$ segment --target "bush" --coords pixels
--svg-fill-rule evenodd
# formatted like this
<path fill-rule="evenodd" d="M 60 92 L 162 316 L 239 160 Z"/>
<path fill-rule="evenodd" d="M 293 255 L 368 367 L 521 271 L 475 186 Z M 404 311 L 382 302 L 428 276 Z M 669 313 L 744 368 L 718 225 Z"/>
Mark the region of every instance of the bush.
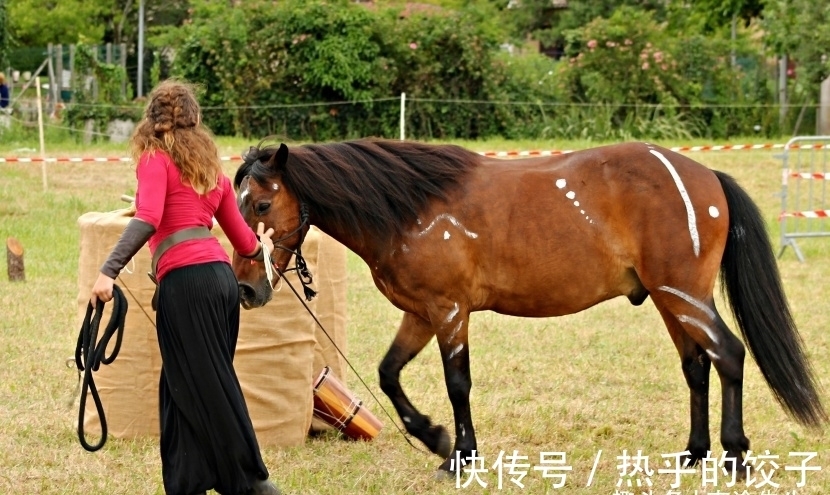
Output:
<path fill-rule="evenodd" d="M 597 19 L 582 28 L 568 32 L 567 64 L 562 64 L 557 74 L 560 99 L 616 108 L 607 116 L 620 135 L 634 138 L 700 136 L 719 138 L 751 134 L 756 123 L 766 120 L 769 110 L 753 104 L 769 99 L 765 75 L 757 70 L 761 65 L 761 58 L 744 47 L 738 47 L 738 52 L 748 67 L 757 67 L 753 73 L 746 73 L 739 64 L 732 68 L 728 41 L 703 36 L 668 37 L 654 20 L 652 13 L 622 6 L 608 19 Z"/>
<path fill-rule="evenodd" d="M 210 2 L 196 2 L 192 22 L 157 39 L 157 42 L 182 45 L 173 65 L 174 75 L 204 84 L 205 122 L 218 134 L 237 134 L 246 136 L 278 134 L 291 139 L 332 140 L 370 135 L 397 136 L 399 125 L 399 94 L 407 93 L 407 134 L 417 139 L 476 138 L 508 134 L 529 135 L 518 130 L 517 122 L 530 122 L 542 114 L 539 108 L 504 106 L 504 101 L 547 101 L 550 91 L 535 85 L 522 86 L 527 79 L 538 81 L 552 69 L 552 62 L 536 56 L 525 59 L 508 59 L 500 55 L 497 47 L 503 35 L 486 10 L 469 9 L 452 12 L 423 12 L 401 17 L 399 9 L 371 9 L 345 1 L 330 2 L 290 0 L 279 4 L 247 2 L 236 8 Z M 214 35 L 230 25 L 227 35 L 220 39 Z"/>
<path fill-rule="evenodd" d="M 407 136 L 414 139 L 543 138 L 592 138 L 606 140 L 652 138 L 679 139 L 701 136 L 716 138 L 752 134 L 757 123 L 768 133 L 777 132 L 776 109 L 756 105 L 771 98 L 763 60 L 746 47 L 738 46 L 741 65 L 732 68 L 729 43 L 715 38 L 667 36 L 650 12 L 619 6 L 609 19 L 598 18 L 579 29 L 567 31 L 566 58 L 558 62 L 533 53 L 513 57 L 498 48 L 507 35 L 490 3 L 479 3 L 454 11 L 429 9 L 403 15 L 399 9 L 359 5 L 346 0 L 288 0 L 280 2 L 253 0 L 234 6 L 228 3 L 194 0 L 191 20 L 155 38 L 155 44 L 179 47 L 171 68 L 173 75 L 202 84 L 205 121 L 217 134 L 262 137 L 277 134 L 287 139 L 323 141 L 369 136 L 396 137 L 399 129 L 399 95 L 405 91 Z"/>

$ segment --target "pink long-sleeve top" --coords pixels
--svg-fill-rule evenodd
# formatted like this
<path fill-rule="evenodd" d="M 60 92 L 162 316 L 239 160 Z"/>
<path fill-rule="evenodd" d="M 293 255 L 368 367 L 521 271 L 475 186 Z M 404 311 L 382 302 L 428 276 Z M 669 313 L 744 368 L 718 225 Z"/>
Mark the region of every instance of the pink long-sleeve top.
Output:
<path fill-rule="evenodd" d="M 239 211 L 229 178 L 224 175 L 220 175 L 218 187 L 203 195 L 199 195 L 187 182 L 183 182 L 180 172 L 169 155 L 162 150 L 142 154 L 136 172 L 138 184 L 135 201 L 136 207 L 135 217 L 153 226 L 156 230 L 149 240 L 150 251 L 154 254 L 159 244 L 168 236 L 182 229 L 201 226 L 211 229 L 214 216 L 235 250 L 246 255 L 255 252 L 258 240 L 255 233 L 245 222 Z M 172 270 L 183 266 L 217 261 L 231 263 L 228 255 L 215 237 L 210 237 L 185 241 L 175 245 L 165 252 L 157 264 L 157 279 L 160 283 L 164 276 Z"/>

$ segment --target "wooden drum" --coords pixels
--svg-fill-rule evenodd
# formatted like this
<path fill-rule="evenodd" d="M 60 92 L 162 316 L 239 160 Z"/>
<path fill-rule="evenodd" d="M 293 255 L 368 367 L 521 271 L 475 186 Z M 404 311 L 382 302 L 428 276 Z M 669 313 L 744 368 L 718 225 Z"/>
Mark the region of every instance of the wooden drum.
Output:
<path fill-rule="evenodd" d="M 372 440 L 382 430 L 382 425 L 376 417 L 364 407 L 362 401 L 357 398 L 336 379 L 330 368 L 326 365 L 314 384 L 314 401 L 313 412 L 316 417 L 327 423 L 340 431 L 349 438 L 357 440 Z"/>

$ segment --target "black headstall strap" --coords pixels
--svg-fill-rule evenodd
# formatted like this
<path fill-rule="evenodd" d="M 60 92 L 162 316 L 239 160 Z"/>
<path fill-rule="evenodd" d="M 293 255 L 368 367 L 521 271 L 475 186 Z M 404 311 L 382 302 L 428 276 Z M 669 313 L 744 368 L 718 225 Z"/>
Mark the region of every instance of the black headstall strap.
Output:
<path fill-rule="evenodd" d="M 289 233 L 274 241 L 275 250 L 277 248 L 290 252 L 295 256 L 295 267 L 285 271 L 296 271 L 299 279 L 303 287 L 304 295 L 307 301 L 311 301 L 316 296 L 317 292 L 310 287 L 313 281 L 313 277 L 302 254 L 301 248 L 304 241 L 307 230 L 309 219 L 309 213 L 307 204 L 301 201 L 300 208 L 300 214 L 301 222 L 299 226 Z M 301 238 L 296 250 L 291 250 L 281 245 L 281 242 L 292 237 L 299 233 Z"/>
<path fill-rule="evenodd" d="M 99 341 L 98 331 L 104 308 L 104 303 L 99 300 L 95 309 L 89 302 L 83 324 L 80 330 L 75 352 L 75 360 L 78 371 L 83 373 L 77 429 L 78 438 L 83 448 L 88 451 L 93 452 L 102 448 L 106 442 L 108 431 L 104 409 L 91 372 L 98 370 L 101 364 L 109 365 L 113 362 L 119 353 L 123 337 L 125 321 L 128 303 L 119 286 L 113 285 L 113 307 L 110 320 Z M 96 444 L 92 445 L 85 440 L 84 421 L 87 393 L 92 396 L 101 426 L 101 438 Z M 109 356 L 105 354 L 110 341 L 114 334 L 116 338 L 116 342 L 112 351 Z"/>

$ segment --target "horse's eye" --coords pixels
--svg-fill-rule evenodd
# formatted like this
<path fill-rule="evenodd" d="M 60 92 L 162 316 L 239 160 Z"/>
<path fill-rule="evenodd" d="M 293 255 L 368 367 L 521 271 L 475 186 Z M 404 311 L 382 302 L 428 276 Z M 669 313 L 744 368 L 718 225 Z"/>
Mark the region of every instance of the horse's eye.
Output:
<path fill-rule="evenodd" d="M 271 202 L 261 202 L 256 205 L 255 209 L 255 213 L 258 215 L 263 215 L 268 212 L 271 206 Z"/>

